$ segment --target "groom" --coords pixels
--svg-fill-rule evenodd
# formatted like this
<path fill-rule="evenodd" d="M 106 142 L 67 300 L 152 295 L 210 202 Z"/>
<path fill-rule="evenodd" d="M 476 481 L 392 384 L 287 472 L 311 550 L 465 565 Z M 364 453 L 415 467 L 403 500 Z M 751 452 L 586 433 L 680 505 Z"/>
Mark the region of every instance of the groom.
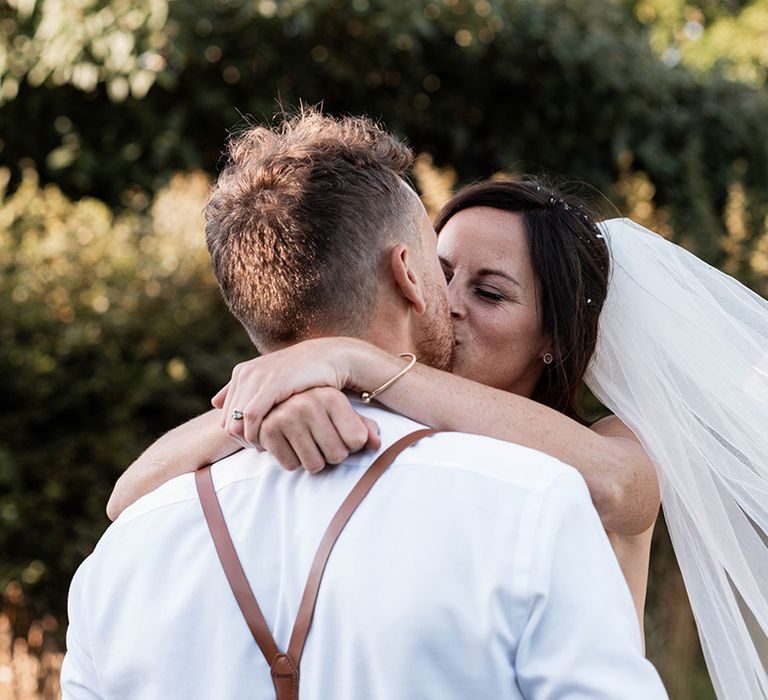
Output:
<path fill-rule="evenodd" d="M 570 467 L 533 449 L 454 432 L 426 438 L 407 449 L 376 484 L 349 521 L 328 561 L 300 668 L 300 697 L 322 700 L 423 700 L 530 698 L 666 698 L 657 673 L 643 657 L 640 634 L 630 595 L 580 476 Z M 365 119 L 332 119 L 310 110 L 273 129 L 255 128 L 235 138 L 229 148 L 230 161 L 209 196 L 206 233 L 215 271 L 226 301 L 261 351 L 268 352 L 315 335 L 353 335 L 396 353 L 409 350 L 436 367 L 449 367 L 452 343 L 445 284 L 435 252 L 435 236 L 419 199 L 402 178 L 412 159 L 409 150 Z M 250 633 L 227 582 L 204 519 L 192 474 L 174 479 L 137 502 L 111 526 L 72 582 L 67 654 L 62 672 L 63 698 L 275 698 L 269 668 Z M 269 454 L 246 450 L 213 465 L 213 482 L 240 561 L 278 647 L 286 649 L 311 562 L 327 524 L 375 456 L 363 452 L 321 475 L 283 471 Z M 361 404 L 359 411 L 379 424 L 384 448 L 421 426 L 399 415 Z"/>

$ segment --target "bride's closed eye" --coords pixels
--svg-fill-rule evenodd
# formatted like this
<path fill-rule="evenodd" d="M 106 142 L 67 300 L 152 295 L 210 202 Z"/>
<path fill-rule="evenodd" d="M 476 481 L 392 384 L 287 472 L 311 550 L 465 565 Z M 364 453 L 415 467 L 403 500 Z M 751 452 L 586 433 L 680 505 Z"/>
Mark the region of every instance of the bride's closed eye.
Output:
<path fill-rule="evenodd" d="M 485 300 L 496 302 L 505 300 L 505 297 L 503 295 L 480 288 L 476 288 L 475 293 L 480 297 Z"/>

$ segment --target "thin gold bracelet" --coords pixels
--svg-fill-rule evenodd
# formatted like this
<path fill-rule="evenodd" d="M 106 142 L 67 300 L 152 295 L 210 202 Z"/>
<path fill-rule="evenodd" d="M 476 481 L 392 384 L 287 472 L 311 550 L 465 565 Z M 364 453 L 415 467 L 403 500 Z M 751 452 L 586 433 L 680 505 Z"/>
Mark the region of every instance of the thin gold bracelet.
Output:
<path fill-rule="evenodd" d="M 413 367 L 417 361 L 416 356 L 412 353 L 403 353 L 398 356 L 404 358 L 411 358 L 407 366 L 386 382 L 371 392 L 363 391 L 360 397 L 363 402 L 367 404 L 378 395 L 390 387 Z"/>

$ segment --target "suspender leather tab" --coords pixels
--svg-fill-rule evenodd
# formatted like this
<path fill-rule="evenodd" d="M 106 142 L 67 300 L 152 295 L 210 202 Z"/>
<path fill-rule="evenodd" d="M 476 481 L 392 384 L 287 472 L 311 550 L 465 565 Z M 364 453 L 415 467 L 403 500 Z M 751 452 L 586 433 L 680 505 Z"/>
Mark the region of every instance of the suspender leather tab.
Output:
<path fill-rule="evenodd" d="M 249 584 L 231 539 L 213 484 L 209 465 L 195 472 L 195 481 L 203 512 L 219 558 L 232 591 L 254 639 L 270 667 L 277 700 L 298 700 L 300 661 L 311 624 L 321 581 L 330 554 L 339 536 L 354 512 L 379 478 L 403 450 L 422 438 L 439 432 L 433 429 L 421 429 L 405 436 L 386 449 L 370 466 L 355 485 L 334 516 L 322 539 L 312 564 L 290 640 L 287 653 L 281 652 L 270 631 Z"/>
<path fill-rule="evenodd" d="M 289 655 L 284 653 L 279 653 L 275 658 L 271 666 L 271 674 L 276 694 L 277 700 L 298 700 L 299 672 L 297 667 Z"/>

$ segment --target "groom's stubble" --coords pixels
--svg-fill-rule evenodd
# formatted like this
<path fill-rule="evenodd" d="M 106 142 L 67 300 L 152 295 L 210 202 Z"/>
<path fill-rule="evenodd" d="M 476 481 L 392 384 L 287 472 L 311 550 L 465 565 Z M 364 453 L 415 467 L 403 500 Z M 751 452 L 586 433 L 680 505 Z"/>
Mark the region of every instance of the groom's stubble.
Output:
<path fill-rule="evenodd" d="M 455 337 L 453 326 L 451 321 L 448 300 L 445 289 L 432 282 L 426 282 L 425 287 L 428 309 L 424 321 L 424 333 L 417 344 L 416 352 L 419 362 L 444 371 L 452 371 Z"/>

